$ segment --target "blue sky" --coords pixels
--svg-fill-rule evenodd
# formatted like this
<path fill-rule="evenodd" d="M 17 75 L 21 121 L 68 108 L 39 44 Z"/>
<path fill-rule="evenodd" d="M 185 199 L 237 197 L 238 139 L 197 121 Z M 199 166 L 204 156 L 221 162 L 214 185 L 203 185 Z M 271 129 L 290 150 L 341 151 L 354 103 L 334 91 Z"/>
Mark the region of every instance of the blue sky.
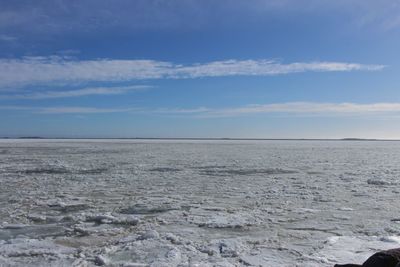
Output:
<path fill-rule="evenodd" d="M 203 0 L 136 0 L 94 0 L 22 1 L 0 0 L 0 136 L 97 137 L 215 137 L 264 138 L 400 138 L 400 71 L 400 2 L 393 0 L 374 1 L 370 0 L 251 0 L 247 1 L 223 0 L 219 1 Z"/>

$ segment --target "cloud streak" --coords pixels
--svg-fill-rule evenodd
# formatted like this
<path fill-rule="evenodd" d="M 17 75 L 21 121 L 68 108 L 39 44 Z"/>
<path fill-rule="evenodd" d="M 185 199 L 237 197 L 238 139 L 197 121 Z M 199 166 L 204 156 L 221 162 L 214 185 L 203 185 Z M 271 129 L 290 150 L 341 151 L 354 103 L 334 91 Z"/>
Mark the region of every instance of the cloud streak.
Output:
<path fill-rule="evenodd" d="M 133 85 L 135 86 L 112 87 L 92 87 L 75 90 L 61 91 L 50 91 L 31 93 L 20 94 L 8 95 L 0 95 L 0 99 L 26 99 L 37 100 L 46 99 L 63 98 L 80 97 L 84 96 L 103 95 L 114 95 L 125 94 L 131 91 L 143 90 L 152 87 L 145 85 Z"/>
<path fill-rule="evenodd" d="M 208 77 L 237 76 L 267 76 L 306 72 L 338 72 L 361 71 L 380 71 L 386 66 L 380 65 L 367 65 L 356 63 L 314 61 L 316 62 L 298 62 L 286 64 L 277 61 L 267 60 L 230 60 L 184 65 L 161 61 L 149 60 L 124 60 L 108 59 L 86 60 L 81 61 L 52 56 L 54 57 L 28 57 L 20 59 L 0 59 L 0 88 L 7 89 L 32 85 L 50 85 L 60 83 L 111 82 L 158 79 L 188 79 Z"/>
<path fill-rule="evenodd" d="M 83 107 L 45 107 L 43 108 L 35 109 L 34 112 L 44 114 L 91 114 L 112 113 L 123 113 L 133 111 L 135 110 L 131 108 L 105 108 Z"/>
<path fill-rule="evenodd" d="M 0 35 L 0 42 L 13 42 L 17 40 L 17 38 L 9 35 L 1 34 Z"/>
<path fill-rule="evenodd" d="M 249 115 L 262 114 L 315 115 L 319 116 L 332 115 L 338 116 L 341 115 L 363 115 L 386 114 L 400 113 L 400 103 L 372 103 L 368 104 L 348 103 L 325 103 L 303 102 L 290 102 L 286 103 L 278 103 L 259 105 L 250 105 L 241 107 L 229 108 L 206 108 L 204 107 L 196 109 L 169 109 L 159 110 L 156 112 L 164 114 L 187 115 L 202 117 L 232 117 Z"/>
<path fill-rule="evenodd" d="M 0 106 L 0 110 L 21 111 L 27 111 L 31 113 L 42 114 L 91 114 L 114 113 L 123 113 L 130 112 L 138 110 L 134 108 L 108 108 L 86 107 L 72 106 L 50 107 L 40 107 L 18 106 L 13 106 L 7 105 L 9 106 Z"/>
<path fill-rule="evenodd" d="M 259 105 L 249 105 L 241 107 L 227 108 L 212 108 L 202 107 L 186 109 L 178 108 L 168 108 L 150 109 L 137 107 L 119 108 L 76 107 L 70 107 L 66 106 L 60 107 L 38 107 L 16 106 L 0 106 L 0 110 L 29 111 L 34 113 L 47 114 L 84 114 L 107 113 L 133 113 L 160 115 L 174 115 L 196 117 L 230 117 L 245 116 L 259 114 L 277 114 L 300 115 L 333 116 L 350 115 L 348 116 L 359 115 L 364 116 L 382 114 L 382 115 L 389 114 L 400 114 L 400 103 L 371 103 L 367 104 L 351 103 L 326 103 L 304 102 L 289 102 L 287 103 L 278 103 Z"/>

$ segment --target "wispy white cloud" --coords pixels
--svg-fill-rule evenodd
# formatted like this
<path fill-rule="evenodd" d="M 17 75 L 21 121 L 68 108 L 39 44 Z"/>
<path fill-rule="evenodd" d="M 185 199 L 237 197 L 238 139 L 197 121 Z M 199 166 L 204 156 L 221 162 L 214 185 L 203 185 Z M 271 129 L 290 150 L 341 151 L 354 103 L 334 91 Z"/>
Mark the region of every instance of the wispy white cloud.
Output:
<path fill-rule="evenodd" d="M 0 110 L 12 110 L 17 111 L 26 110 L 30 111 L 34 108 L 31 107 L 27 107 L 14 105 L 0 105 Z"/>
<path fill-rule="evenodd" d="M 140 109 L 132 108 L 106 108 L 88 107 L 70 106 L 48 107 L 21 106 L 4 105 L 6 106 L 0 106 L 0 110 L 20 111 L 33 113 L 38 114 L 87 114 L 110 113 L 123 113 L 137 111 Z"/>
<path fill-rule="evenodd" d="M 182 79 L 208 77 L 231 76 L 245 75 L 250 76 L 260 76 L 275 75 L 304 72 L 334 72 L 365 71 L 377 71 L 382 69 L 386 66 L 380 65 L 367 65 L 355 63 L 337 62 L 324 62 L 320 61 L 310 62 L 298 62 L 286 64 L 277 61 L 265 60 L 233 60 L 217 61 L 206 63 L 187 65 L 183 65 L 160 61 L 148 60 L 123 60 L 105 59 L 78 61 L 55 56 L 53 57 L 28 57 L 21 59 L 0 59 L 0 88 L 7 89 L 21 86 L 60 83 L 78 83 L 98 81 L 104 82 L 109 81 L 125 81 L 149 79 Z"/>
<path fill-rule="evenodd" d="M 153 113 L 166 114 L 172 114 L 170 113 L 177 114 L 193 114 L 206 113 L 214 110 L 212 109 L 211 109 L 203 107 L 199 107 L 199 108 L 186 109 L 180 108 L 176 108 L 170 109 L 166 108 L 162 108 L 154 110 L 152 110 Z"/>
<path fill-rule="evenodd" d="M 175 69 L 176 75 L 177 77 L 190 78 L 204 77 L 223 76 L 231 76 L 240 75 L 259 76 L 274 75 L 304 72 L 323 72 L 346 71 L 376 71 L 385 68 L 381 65 L 366 65 L 354 63 L 330 62 L 300 62 L 287 64 L 283 64 L 279 62 L 267 60 L 244 60 L 240 61 L 234 60 L 228 60 L 226 61 L 219 61 L 202 64 L 197 64 L 190 66 L 180 66 Z M 174 77 L 174 73 L 170 76 Z"/>
<path fill-rule="evenodd" d="M 131 108 L 105 108 L 83 107 L 44 107 L 42 108 L 34 109 L 34 112 L 38 113 L 47 114 L 89 114 L 108 113 L 122 113 L 131 111 L 135 110 Z"/>
<path fill-rule="evenodd" d="M 1 41 L 6 42 L 13 42 L 17 40 L 17 38 L 13 36 L 10 35 L 0 34 L 0 43 Z"/>
<path fill-rule="evenodd" d="M 203 107 L 198 109 L 192 109 L 188 110 L 184 109 L 173 109 L 157 111 L 156 112 L 167 114 L 192 115 L 199 117 L 231 117 L 247 115 L 262 114 L 275 114 L 279 113 L 283 114 L 316 115 L 324 116 L 325 115 L 370 115 L 377 114 L 400 113 L 400 103 L 372 103 L 368 104 L 348 103 L 324 103 L 302 102 L 291 102 L 287 103 L 279 103 L 260 105 L 250 105 L 241 107 L 227 108 L 207 108 Z"/>
<path fill-rule="evenodd" d="M 0 106 L 0 110 L 16 110 L 29 111 L 34 113 L 51 114 L 79 114 L 102 113 L 135 113 L 159 115 L 175 115 L 197 117 L 232 117 L 259 114 L 278 114 L 299 115 L 334 116 L 349 115 L 366 116 L 379 114 L 384 115 L 393 115 L 400 114 L 400 103 L 371 103 L 367 104 L 351 103 L 328 103 L 306 102 L 290 102 L 286 103 L 278 103 L 259 105 L 249 105 L 240 107 L 224 108 L 211 108 L 203 107 L 186 109 L 178 108 L 164 108 L 152 109 L 136 107 L 120 108 L 74 107 L 65 106 L 59 107 L 39 107 L 17 106 Z"/>
<path fill-rule="evenodd" d="M 0 99 L 32 99 L 36 100 L 42 99 L 65 98 L 77 97 L 95 95 L 115 95 L 128 93 L 130 91 L 142 90 L 152 87 L 145 85 L 132 85 L 134 86 L 112 87 L 92 87 L 74 90 L 62 91 L 52 91 L 38 92 L 32 93 L 18 94 L 0 95 Z"/>

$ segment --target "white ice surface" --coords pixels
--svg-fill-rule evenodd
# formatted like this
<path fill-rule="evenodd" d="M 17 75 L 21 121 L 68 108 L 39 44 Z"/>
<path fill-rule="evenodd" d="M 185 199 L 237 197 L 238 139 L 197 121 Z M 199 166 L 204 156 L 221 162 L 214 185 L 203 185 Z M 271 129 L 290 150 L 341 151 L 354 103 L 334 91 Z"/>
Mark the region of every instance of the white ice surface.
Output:
<path fill-rule="evenodd" d="M 400 217 L 398 210 L 400 167 L 400 142 L 305 142 L 283 141 L 250 141 L 74 140 L 0 140 L 0 266 L 224 266 L 327 267 L 339 263 L 361 263 L 376 251 L 400 246 Z"/>

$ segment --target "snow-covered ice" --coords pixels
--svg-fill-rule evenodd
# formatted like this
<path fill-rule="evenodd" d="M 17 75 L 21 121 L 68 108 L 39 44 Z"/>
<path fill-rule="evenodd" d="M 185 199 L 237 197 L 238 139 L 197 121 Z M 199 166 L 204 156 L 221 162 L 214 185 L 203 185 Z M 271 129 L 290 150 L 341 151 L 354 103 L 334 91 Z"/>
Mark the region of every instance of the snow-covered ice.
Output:
<path fill-rule="evenodd" d="M 332 266 L 336 263 L 362 262 L 376 251 L 400 246 L 399 180 L 400 176 L 400 142 L 329 141 L 229 141 L 129 140 L 0 140 L 0 266 L 274 266 L 279 267 L 306 266 Z"/>

